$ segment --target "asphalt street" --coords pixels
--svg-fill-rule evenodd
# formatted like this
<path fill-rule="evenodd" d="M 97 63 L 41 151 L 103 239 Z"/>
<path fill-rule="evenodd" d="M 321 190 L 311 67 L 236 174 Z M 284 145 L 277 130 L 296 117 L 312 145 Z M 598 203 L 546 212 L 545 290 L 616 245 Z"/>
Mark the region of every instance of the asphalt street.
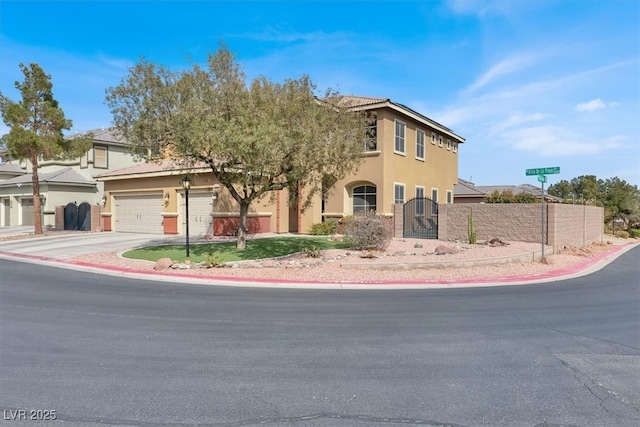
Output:
<path fill-rule="evenodd" d="M 597 273 L 577 279 L 528 286 L 434 290 L 365 291 L 257 289 L 173 284 L 119 278 L 0 260 L 0 407 L 5 425 L 239 426 L 243 425 L 304 426 L 398 425 L 459 426 L 636 426 L 640 424 L 640 250 L 637 246 Z M 18 421 L 10 418 L 18 411 L 56 411 L 56 421 Z"/>

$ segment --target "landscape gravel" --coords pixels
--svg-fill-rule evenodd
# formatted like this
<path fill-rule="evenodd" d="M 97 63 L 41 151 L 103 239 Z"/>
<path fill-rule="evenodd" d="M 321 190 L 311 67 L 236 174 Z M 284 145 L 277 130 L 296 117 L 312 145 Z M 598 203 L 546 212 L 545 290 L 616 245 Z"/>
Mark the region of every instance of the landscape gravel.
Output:
<path fill-rule="evenodd" d="M 505 245 L 493 246 L 482 244 L 474 245 L 434 240 L 408 239 L 393 239 L 386 252 L 366 254 L 372 258 L 363 258 L 364 252 L 345 250 L 324 250 L 318 258 L 309 258 L 300 253 L 277 259 L 233 263 L 221 268 L 198 268 L 194 265 L 174 265 L 181 268 L 162 269 L 162 274 L 210 277 L 260 279 L 274 279 L 290 281 L 353 282 L 358 283 L 413 282 L 445 283 L 465 280 L 490 279 L 542 275 L 580 264 L 616 245 L 629 243 L 630 240 L 611 238 L 583 248 L 571 247 L 562 248 L 552 255 L 550 247 L 545 248 L 545 262 L 538 260 L 541 248 L 539 243 L 509 242 Z M 70 261 L 109 266 L 137 271 L 154 271 L 155 262 L 127 259 L 117 252 L 102 252 L 76 257 Z M 456 253 L 440 255 L 434 253 L 439 246 L 454 248 Z M 519 255 L 530 256 L 531 261 L 504 262 Z M 483 264 L 461 267 L 451 266 L 464 261 L 464 265 Z M 211 242 L 193 244 L 216 244 Z"/>

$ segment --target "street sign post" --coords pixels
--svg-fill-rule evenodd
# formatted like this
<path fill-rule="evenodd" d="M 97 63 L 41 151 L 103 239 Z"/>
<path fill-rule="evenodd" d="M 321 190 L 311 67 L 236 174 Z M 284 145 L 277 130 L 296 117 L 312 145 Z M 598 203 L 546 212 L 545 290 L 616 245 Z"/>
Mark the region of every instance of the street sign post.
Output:
<path fill-rule="evenodd" d="M 533 176 L 537 175 L 537 179 L 541 184 L 541 258 L 544 259 L 544 250 L 545 242 L 544 235 L 545 237 L 544 228 L 544 185 L 547 181 L 547 175 L 560 173 L 560 167 L 544 167 L 546 168 L 541 168 L 525 169 L 526 176 Z"/>

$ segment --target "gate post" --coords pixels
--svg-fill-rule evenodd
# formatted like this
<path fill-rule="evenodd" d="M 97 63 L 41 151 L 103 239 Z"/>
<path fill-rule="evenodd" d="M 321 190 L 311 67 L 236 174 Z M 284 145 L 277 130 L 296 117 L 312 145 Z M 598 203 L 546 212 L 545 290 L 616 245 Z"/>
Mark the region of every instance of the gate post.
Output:
<path fill-rule="evenodd" d="M 394 204 L 393 207 L 394 234 L 394 238 L 402 238 L 403 236 L 404 225 L 403 204 Z"/>
<path fill-rule="evenodd" d="M 450 204 L 440 204 L 438 210 L 438 240 L 448 241 L 447 226 L 448 212 Z"/>

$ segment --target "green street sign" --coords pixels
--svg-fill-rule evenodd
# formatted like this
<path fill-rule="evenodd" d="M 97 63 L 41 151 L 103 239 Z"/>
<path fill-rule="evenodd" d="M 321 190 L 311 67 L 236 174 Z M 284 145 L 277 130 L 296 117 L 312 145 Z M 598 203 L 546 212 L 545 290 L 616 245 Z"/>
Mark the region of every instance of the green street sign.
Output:
<path fill-rule="evenodd" d="M 546 183 L 547 181 L 547 176 L 545 175 L 538 175 L 538 181 L 542 183 Z"/>
<path fill-rule="evenodd" d="M 559 174 L 560 172 L 560 167 L 548 167 L 546 168 L 542 168 L 526 169 L 526 176 L 541 175 L 555 174 Z"/>

